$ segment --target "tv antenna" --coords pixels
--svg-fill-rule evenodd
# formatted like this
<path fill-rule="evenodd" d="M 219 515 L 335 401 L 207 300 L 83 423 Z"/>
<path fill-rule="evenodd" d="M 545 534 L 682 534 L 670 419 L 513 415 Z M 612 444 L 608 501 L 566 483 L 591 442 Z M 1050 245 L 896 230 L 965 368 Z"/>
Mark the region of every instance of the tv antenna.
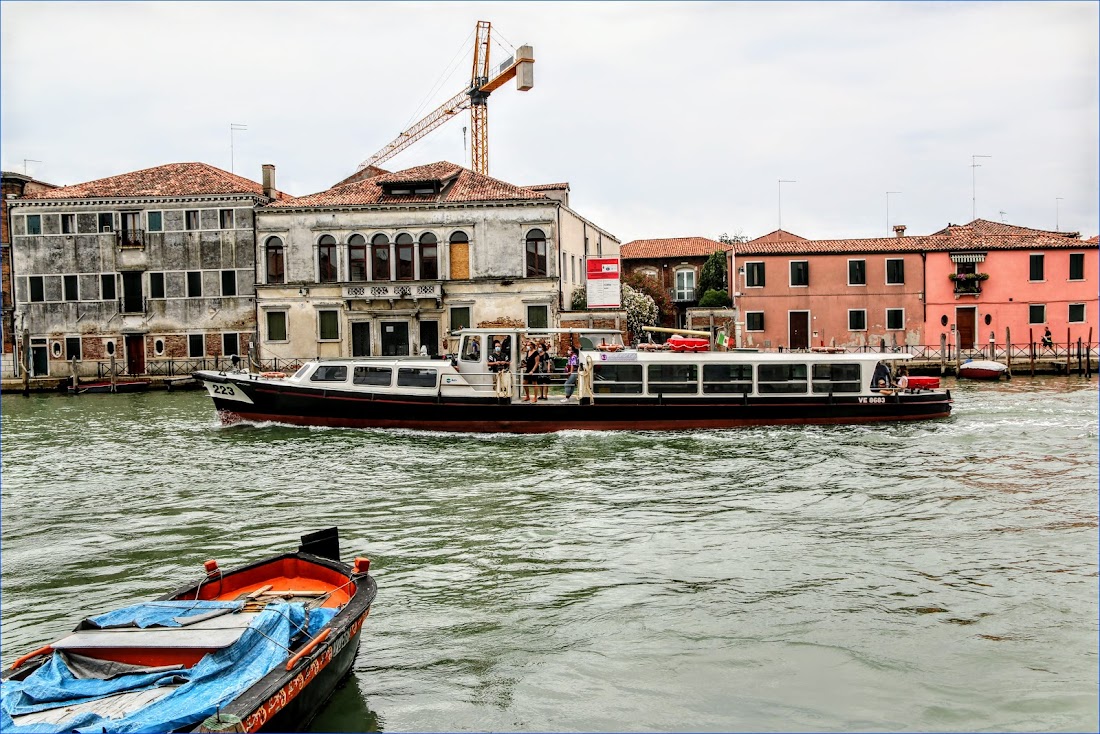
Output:
<path fill-rule="evenodd" d="M 237 131 L 247 130 L 247 124 L 231 123 L 230 126 L 231 150 L 231 173 L 234 173 L 234 133 Z"/>

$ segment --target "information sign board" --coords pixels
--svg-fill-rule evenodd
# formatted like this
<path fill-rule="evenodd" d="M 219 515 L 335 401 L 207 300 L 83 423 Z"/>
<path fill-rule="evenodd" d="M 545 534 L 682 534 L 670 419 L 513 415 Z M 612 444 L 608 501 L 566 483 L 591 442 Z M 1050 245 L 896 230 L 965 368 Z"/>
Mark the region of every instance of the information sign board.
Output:
<path fill-rule="evenodd" d="M 604 308 L 621 308 L 620 272 L 620 258 L 591 258 L 586 259 L 587 291 L 587 303 L 589 309 Z"/>

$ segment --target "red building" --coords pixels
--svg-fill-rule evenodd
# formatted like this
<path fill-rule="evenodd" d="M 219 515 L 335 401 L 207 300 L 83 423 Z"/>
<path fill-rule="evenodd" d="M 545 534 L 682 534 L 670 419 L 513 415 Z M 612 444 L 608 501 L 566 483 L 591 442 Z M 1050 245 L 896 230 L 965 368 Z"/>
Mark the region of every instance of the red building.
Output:
<path fill-rule="evenodd" d="M 656 280 L 668 294 L 677 311 L 677 326 L 684 326 L 687 309 L 696 305 L 703 294 L 696 291 L 703 266 L 714 252 L 730 252 L 733 245 L 702 237 L 674 238 L 637 240 L 623 244 L 620 249 L 623 276 L 639 273 Z"/>

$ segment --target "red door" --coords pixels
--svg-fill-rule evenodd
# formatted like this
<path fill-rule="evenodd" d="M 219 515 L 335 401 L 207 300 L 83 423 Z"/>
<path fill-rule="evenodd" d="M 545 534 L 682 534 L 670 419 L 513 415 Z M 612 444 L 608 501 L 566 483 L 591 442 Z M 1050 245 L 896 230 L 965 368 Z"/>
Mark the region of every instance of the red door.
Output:
<path fill-rule="evenodd" d="M 125 339 L 127 363 L 127 372 L 131 375 L 141 375 L 145 373 L 145 340 L 144 335 L 126 335 Z"/>
<path fill-rule="evenodd" d="M 974 349 L 976 321 L 976 308 L 956 308 L 956 318 L 958 333 L 958 349 Z"/>
<path fill-rule="evenodd" d="M 789 314 L 789 341 L 790 349 L 809 349 L 809 311 L 791 311 Z"/>

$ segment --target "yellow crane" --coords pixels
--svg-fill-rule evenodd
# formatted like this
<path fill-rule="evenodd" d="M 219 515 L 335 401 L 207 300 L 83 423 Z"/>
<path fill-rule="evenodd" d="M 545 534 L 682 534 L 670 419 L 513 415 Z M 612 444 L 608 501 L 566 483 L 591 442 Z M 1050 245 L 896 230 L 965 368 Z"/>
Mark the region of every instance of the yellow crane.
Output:
<path fill-rule="evenodd" d="M 491 22 L 479 21 L 476 27 L 472 71 L 470 85 L 410 127 L 368 159 L 359 165 L 358 170 L 378 165 L 397 154 L 452 118 L 460 111 L 469 108 L 471 115 L 471 166 L 474 171 L 483 174 L 488 174 L 487 100 L 490 94 L 515 77 L 517 90 L 528 91 L 533 87 L 533 48 L 529 45 L 520 46 L 513 57 L 505 61 L 490 79 L 490 40 Z"/>

